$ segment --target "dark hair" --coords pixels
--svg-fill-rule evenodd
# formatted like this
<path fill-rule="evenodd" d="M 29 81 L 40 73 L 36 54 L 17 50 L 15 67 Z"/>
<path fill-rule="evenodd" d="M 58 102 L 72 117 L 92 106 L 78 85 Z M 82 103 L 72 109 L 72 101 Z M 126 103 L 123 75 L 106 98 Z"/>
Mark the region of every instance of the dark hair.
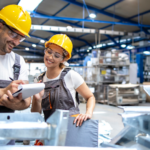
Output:
<path fill-rule="evenodd" d="M 65 68 L 65 65 L 62 63 L 61 62 L 59 66 L 61 69 Z"/>

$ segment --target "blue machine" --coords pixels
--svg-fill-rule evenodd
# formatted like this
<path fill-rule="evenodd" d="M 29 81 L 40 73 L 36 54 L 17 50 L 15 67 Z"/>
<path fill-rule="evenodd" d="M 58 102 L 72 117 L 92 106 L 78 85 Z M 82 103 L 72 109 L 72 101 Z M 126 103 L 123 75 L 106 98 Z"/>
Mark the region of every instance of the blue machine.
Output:
<path fill-rule="evenodd" d="M 143 83 L 144 79 L 143 71 L 144 69 L 143 59 L 146 57 L 142 54 L 136 54 L 136 62 L 138 66 L 138 70 L 137 77 L 141 78 L 140 79 L 140 83 Z"/>

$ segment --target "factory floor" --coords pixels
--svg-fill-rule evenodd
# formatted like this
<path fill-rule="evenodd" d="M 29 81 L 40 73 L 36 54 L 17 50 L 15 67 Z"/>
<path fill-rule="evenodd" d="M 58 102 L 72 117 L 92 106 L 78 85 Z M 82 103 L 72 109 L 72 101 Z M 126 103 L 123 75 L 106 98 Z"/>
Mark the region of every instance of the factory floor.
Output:
<path fill-rule="evenodd" d="M 101 122 L 103 120 L 109 123 L 112 128 L 112 130 L 110 136 L 112 138 L 116 136 L 124 127 L 122 121 L 122 119 L 120 115 L 118 115 L 118 113 L 122 113 L 123 111 L 122 109 L 118 108 L 115 106 L 107 105 L 96 103 L 92 118 L 92 119 L 96 120 L 100 120 L 98 121 Z M 85 113 L 86 109 L 86 105 L 85 103 L 81 103 L 79 106 L 80 109 L 80 113 Z M 150 106 L 150 103 L 140 103 L 139 106 Z"/>

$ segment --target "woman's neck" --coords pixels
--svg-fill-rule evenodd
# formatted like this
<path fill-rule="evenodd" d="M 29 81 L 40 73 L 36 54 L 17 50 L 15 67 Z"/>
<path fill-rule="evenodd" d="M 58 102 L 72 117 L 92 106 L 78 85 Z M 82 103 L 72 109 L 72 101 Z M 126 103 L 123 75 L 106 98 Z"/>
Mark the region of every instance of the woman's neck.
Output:
<path fill-rule="evenodd" d="M 47 70 L 46 75 L 48 79 L 53 79 L 57 77 L 61 72 L 62 69 L 58 67 L 59 68 L 56 67 L 54 68 L 47 68 Z"/>

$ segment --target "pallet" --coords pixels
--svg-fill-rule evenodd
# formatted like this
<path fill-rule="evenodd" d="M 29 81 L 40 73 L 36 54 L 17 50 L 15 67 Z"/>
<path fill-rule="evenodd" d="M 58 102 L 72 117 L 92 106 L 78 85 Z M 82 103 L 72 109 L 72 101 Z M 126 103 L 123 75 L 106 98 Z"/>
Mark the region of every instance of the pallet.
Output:
<path fill-rule="evenodd" d="M 106 104 L 108 104 L 108 100 L 96 100 L 97 103 Z"/>

